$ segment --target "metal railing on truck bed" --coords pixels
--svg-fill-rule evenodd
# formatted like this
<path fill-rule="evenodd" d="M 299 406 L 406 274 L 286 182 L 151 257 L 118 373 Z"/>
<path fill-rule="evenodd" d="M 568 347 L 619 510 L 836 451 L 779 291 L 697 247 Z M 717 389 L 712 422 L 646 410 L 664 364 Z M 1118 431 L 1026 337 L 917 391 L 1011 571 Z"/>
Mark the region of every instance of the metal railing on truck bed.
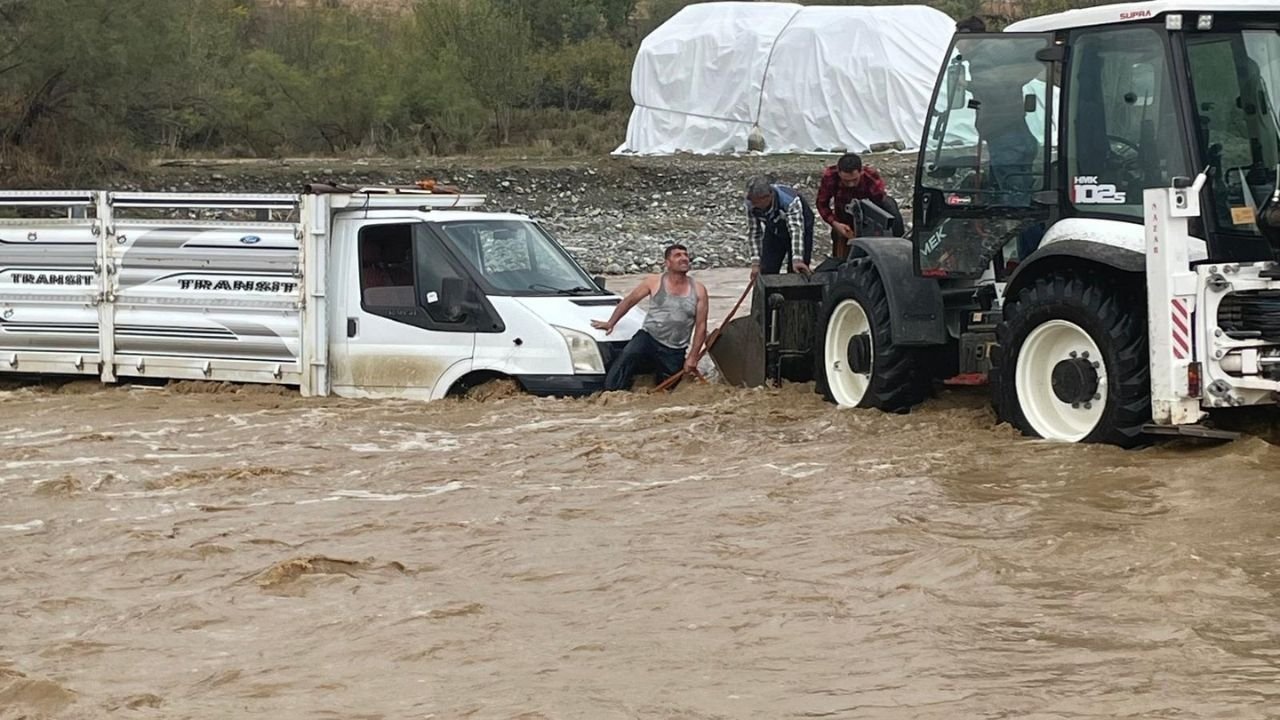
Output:
<path fill-rule="evenodd" d="M 221 380 L 301 384 L 300 350 L 303 285 L 301 197 L 281 194 L 217 194 L 13 191 L 0 193 L 0 208 L 23 209 L 0 220 L 0 372 L 98 375 L 106 383 L 122 376 Z"/>

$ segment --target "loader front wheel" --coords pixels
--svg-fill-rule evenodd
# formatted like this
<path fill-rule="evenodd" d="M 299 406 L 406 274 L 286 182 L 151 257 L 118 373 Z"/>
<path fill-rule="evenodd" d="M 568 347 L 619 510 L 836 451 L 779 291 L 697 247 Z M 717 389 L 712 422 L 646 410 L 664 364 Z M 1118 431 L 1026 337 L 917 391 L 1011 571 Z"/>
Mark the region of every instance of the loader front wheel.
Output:
<path fill-rule="evenodd" d="M 998 416 L 1027 435 L 1063 442 L 1105 443 L 1128 447 L 1140 443 L 1142 426 L 1151 420 L 1146 318 L 1142 303 L 1116 290 L 1118 283 L 1066 273 L 1052 273 L 1036 280 L 1004 305 L 1004 318 L 997 330 L 999 346 L 993 356 L 992 389 Z"/>
<path fill-rule="evenodd" d="M 906 412 L 925 399 L 930 385 L 920 374 L 918 350 L 895 345 L 892 340 L 890 307 L 880 275 L 869 260 L 861 259 L 846 265 L 825 301 L 820 326 L 823 330 L 822 359 L 819 376 L 819 388 L 827 400 L 846 407 L 874 408 L 890 412 Z"/>

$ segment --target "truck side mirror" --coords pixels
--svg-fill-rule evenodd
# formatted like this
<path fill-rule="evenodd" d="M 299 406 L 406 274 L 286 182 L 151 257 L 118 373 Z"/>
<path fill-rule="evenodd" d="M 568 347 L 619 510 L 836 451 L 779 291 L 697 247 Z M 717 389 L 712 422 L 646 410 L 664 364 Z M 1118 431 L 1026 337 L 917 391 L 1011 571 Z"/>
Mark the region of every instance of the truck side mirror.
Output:
<path fill-rule="evenodd" d="M 603 276 L 596 276 L 591 279 L 601 290 L 606 290 L 606 278 Z"/>

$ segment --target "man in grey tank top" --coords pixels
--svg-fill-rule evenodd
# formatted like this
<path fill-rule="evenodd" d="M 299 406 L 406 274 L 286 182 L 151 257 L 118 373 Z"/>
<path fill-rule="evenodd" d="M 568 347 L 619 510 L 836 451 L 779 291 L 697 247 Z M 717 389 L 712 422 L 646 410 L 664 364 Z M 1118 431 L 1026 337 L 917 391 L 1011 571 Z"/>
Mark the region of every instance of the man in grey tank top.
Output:
<path fill-rule="evenodd" d="M 634 306 L 647 297 L 651 298 L 643 325 L 608 369 L 605 382 L 605 391 L 628 389 L 632 386 L 634 375 L 644 367 L 652 367 L 658 385 L 682 369 L 695 372 L 706 335 L 706 324 L 709 299 L 705 286 L 689 277 L 690 261 L 688 251 L 683 245 L 673 244 L 664 251 L 664 273 L 647 277 L 621 301 L 607 321 L 592 320 L 592 326 L 610 334 L 619 320 Z"/>

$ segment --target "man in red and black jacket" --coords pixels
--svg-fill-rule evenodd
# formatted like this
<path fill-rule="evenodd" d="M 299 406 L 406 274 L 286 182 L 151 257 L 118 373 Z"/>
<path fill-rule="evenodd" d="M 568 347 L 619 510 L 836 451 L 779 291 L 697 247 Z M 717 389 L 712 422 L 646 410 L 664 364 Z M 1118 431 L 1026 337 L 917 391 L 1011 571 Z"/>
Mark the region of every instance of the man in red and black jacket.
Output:
<path fill-rule="evenodd" d="M 818 213 L 831 228 L 832 246 L 832 257 L 847 258 L 849 243 L 858 234 L 857 219 L 847 210 L 850 203 L 863 199 L 870 200 L 894 218 L 892 232 L 899 237 L 903 235 L 903 222 L 896 203 L 887 193 L 886 186 L 878 172 L 870 166 L 865 167 L 858 155 L 851 153 L 843 155 L 836 164 L 826 168 L 820 182 L 816 202 Z"/>

